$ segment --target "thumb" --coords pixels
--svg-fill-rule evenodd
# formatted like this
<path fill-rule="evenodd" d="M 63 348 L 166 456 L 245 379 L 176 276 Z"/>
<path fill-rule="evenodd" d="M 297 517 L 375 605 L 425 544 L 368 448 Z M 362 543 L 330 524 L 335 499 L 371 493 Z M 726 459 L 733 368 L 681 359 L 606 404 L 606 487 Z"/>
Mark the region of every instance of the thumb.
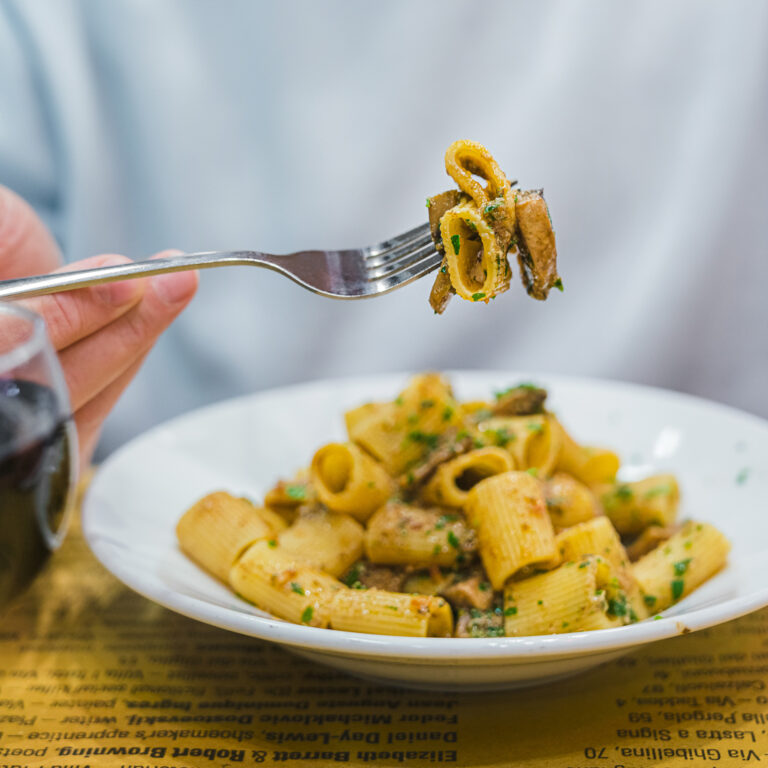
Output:
<path fill-rule="evenodd" d="M 0 280 L 8 279 L 46 273 L 55 269 L 61 264 L 61 256 L 56 242 L 44 224 L 30 205 L 9 189 L 0 185 Z"/>

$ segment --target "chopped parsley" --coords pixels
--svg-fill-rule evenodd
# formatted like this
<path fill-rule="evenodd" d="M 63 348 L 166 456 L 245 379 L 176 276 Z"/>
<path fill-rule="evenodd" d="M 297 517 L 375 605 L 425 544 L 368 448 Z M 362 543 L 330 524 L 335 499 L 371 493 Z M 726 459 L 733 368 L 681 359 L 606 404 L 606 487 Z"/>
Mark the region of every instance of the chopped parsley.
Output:
<path fill-rule="evenodd" d="M 632 489 L 626 485 L 622 485 L 616 488 L 615 493 L 616 498 L 626 501 L 632 499 L 634 494 Z"/>
<path fill-rule="evenodd" d="M 442 549 L 441 545 L 437 544 L 433 547 L 432 553 L 434 557 L 441 553 Z"/>
<path fill-rule="evenodd" d="M 407 434 L 407 439 L 413 442 L 425 445 L 431 450 L 435 449 L 437 447 L 439 440 L 439 435 L 435 433 L 428 433 L 418 430 L 413 430 Z"/>
<path fill-rule="evenodd" d="M 655 487 L 649 490 L 644 494 L 644 498 L 648 499 L 653 498 L 657 496 L 664 495 L 669 495 L 672 493 L 672 489 L 670 485 L 666 484 Z"/>
<path fill-rule="evenodd" d="M 404 403 L 402 396 L 398 396 L 395 400 L 394 403 L 399 406 L 402 406 Z"/>
<path fill-rule="evenodd" d="M 495 219 L 494 212 L 501 206 L 502 202 L 495 202 L 489 204 L 485 206 L 483 210 L 484 214 L 489 215 L 491 219 Z"/>
<path fill-rule="evenodd" d="M 436 524 L 435 525 L 435 530 L 443 530 L 447 523 L 456 521 L 459 519 L 457 515 L 453 514 L 448 514 L 446 515 L 441 515 Z"/>
<path fill-rule="evenodd" d="M 529 422 L 527 425 L 527 429 L 532 432 L 534 432 L 538 434 L 542 434 L 544 430 L 543 424 L 536 422 Z"/>
<path fill-rule="evenodd" d="M 644 599 L 645 604 L 649 607 L 651 607 L 655 604 L 657 600 L 656 596 L 652 595 L 646 595 L 645 594 Z"/>
<path fill-rule="evenodd" d="M 277 543 L 276 540 L 272 539 L 269 539 L 267 543 L 270 548 L 275 548 L 277 547 Z"/>
<path fill-rule="evenodd" d="M 504 615 L 507 616 L 512 616 L 517 614 L 518 610 L 516 606 L 510 606 L 504 610 Z"/>
<path fill-rule="evenodd" d="M 456 534 L 452 531 L 447 532 L 447 540 L 450 546 L 458 550 L 460 547 L 460 542 Z"/>
<path fill-rule="evenodd" d="M 357 563 L 351 568 L 343 579 L 343 582 L 349 587 L 353 589 L 366 589 L 365 585 L 360 580 L 362 567 L 360 563 Z"/>
<path fill-rule="evenodd" d="M 442 421 L 450 421 L 454 414 L 454 410 L 452 406 L 448 405 L 444 409 L 442 413 Z"/>
<path fill-rule="evenodd" d="M 478 585 L 479 590 L 482 591 L 487 591 L 491 588 L 489 583 L 485 581 L 481 581 Z"/>
<path fill-rule="evenodd" d="M 534 467 L 530 467 L 525 471 L 530 475 L 534 477 L 538 477 L 538 468 Z"/>
<path fill-rule="evenodd" d="M 627 599 L 625 594 L 621 593 L 616 597 L 609 599 L 607 613 L 619 617 L 628 615 Z"/>
<path fill-rule="evenodd" d="M 285 487 L 286 495 L 290 498 L 296 500 L 306 500 L 306 487 L 303 485 L 289 485 Z"/>
<path fill-rule="evenodd" d="M 458 255 L 460 251 L 460 236 L 457 234 L 451 236 L 451 241 L 454 251 L 454 255 Z"/>
<path fill-rule="evenodd" d="M 561 292 L 563 292 L 564 288 L 563 283 L 561 278 L 559 278 L 554 282 L 553 286 Z"/>
<path fill-rule="evenodd" d="M 305 592 L 301 585 L 296 582 L 291 582 L 290 585 L 292 591 L 299 595 L 304 596 Z"/>
<path fill-rule="evenodd" d="M 485 298 L 486 294 L 483 292 L 479 292 L 472 294 L 472 300 L 474 301 L 478 301 Z"/>
<path fill-rule="evenodd" d="M 430 198 L 428 196 L 426 199 L 426 206 L 427 208 L 431 207 L 431 205 L 432 203 Z"/>
<path fill-rule="evenodd" d="M 544 600 L 540 599 L 537 601 L 537 605 L 541 606 L 543 605 L 543 601 Z"/>
<path fill-rule="evenodd" d="M 688 569 L 689 563 L 691 562 L 691 558 L 688 558 L 675 563 L 674 562 L 673 568 L 676 575 L 681 575 L 685 574 Z"/>
<path fill-rule="evenodd" d="M 492 436 L 494 444 L 500 447 L 504 447 L 516 439 L 515 434 L 510 432 L 507 427 L 502 426 L 497 429 L 486 430 L 486 434 L 490 434 Z"/>
<path fill-rule="evenodd" d="M 428 409 L 434 407 L 435 403 L 435 400 L 431 399 L 426 399 L 420 402 L 422 403 L 420 404 L 422 409 Z"/>
<path fill-rule="evenodd" d="M 447 272 L 447 268 L 445 265 L 441 267 L 440 271 L 442 274 L 446 274 Z"/>
<path fill-rule="evenodd" d="M 676 579 L 671 581 L 671 591 L 673 600 L 678 600 L 682 596 L 684 589 L 684 580 L 680 579 Z"/>
<path fill-rule="evenodd" d="M 307 606 L 304 610 L 301 615 L 301 622 L 307 624 L 312 620 L 313 614 L 313 606 Z"/>

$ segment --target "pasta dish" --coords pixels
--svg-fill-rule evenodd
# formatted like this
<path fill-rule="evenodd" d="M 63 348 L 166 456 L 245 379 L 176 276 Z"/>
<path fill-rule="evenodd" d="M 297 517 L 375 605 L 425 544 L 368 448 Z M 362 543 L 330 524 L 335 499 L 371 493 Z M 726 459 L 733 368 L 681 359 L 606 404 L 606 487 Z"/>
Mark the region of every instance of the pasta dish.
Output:
<path fill-rule="evenodd" d="M 544 300 L 553 286 L 563 291 L 563 284 L 557 273 L 555 235 L 542 190 L 524 191 L 515 190 L 486 148 L 478 143 L 462 140 L 453 143 L 447 150 L 445 158 L 446 171 L 460 188 L 427 198 L 431 233 L 436 249 L 445 256 L 430 293 L 430 303 L 435 313 L 443 313 L 453 293 L 466 300 L 487 302 L 509 288 L 511 279 L 510 257 L 516 257 L 524 286 L 533 298 Z M 486 181 L 484 186 L 474 175 Z"/>
<path fill-rule="evenodd" d="M 347 441 L 320 446 L 307 467 L 291 479 L 277 482 L 260 503 L 218 489 L 198 501 L 183 515 L 177 526 L 178 543 L 186 554 L 248 602 L 280 618 L 309 626 L 375 634 L 465 638 L 539 635 L 621 627 L 656 615 L 684 598 L 724 566 L 730 543 L 710 523 L 677 520 L 680 490 L 673 474 L 661 474 L 628 483 L 617 480 L 620 459 L 611 449 L 578 443 L 547 407 L 547 391 L 531 383 L 519 383 L 483 401 L 459 402 L 444 377 L 428 372 L 417 376 L 392 401 L 363 404 L 345 413 Z"/>

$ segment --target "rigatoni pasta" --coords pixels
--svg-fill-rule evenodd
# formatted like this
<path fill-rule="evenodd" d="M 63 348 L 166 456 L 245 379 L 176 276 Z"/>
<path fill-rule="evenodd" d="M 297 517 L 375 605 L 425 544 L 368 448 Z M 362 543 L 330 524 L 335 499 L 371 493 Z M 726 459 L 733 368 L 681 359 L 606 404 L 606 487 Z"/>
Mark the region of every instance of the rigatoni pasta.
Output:
<path fill-rule="evenodd" d="M 223 491 L 213 492 L 190 507 L 176 526 L 181 549 L 212 574 L 227 582 L 242 598 L 280 618 L 309 626 L 355 632 L 430 637 L 482 638 L 614 629 L 643 619 L 681 600 L 724 566 L 729 546 L 723 534 L 707 523 L 677 523 L 680 493 L 675 477 L 668 473 L 630 482 L 621 480 L 618 455 L 608 449 L 590 449 L 576 442 L 546 406 L 547 391 L 527 381 L 504 389 L 488 400 L 458 401 L 445 377 L 432 373 L 417 375 L 392 401 L 366 404 L 346 413 L 347 439 L 318 447 L 308 468 L 266 491 L 263 507 Z M 491 179 L 486 194 L 499 193 Z"/>
<path fill-rule="evenodd" d="M 260 541 L 250 546 L 231 568 L 229 576 L 230 583 L 234 590 L 245 599 L 286 620 L 318 627 L 328 627 L 331 614 L 330 607 L 334 594 L 345 586 L 325 572 L 311 566 L 293 555 L 284 552 L 271 541 Z"/>
<path fill-rule="evenodd" d="M 247 499 L 235 497 L 226 492 L 220 491 L 205 496 L 188 509 L 179 521 L 176 528 L 177 539 L 183 551 L 207 570 L 223 581 L 227 581 L 230 569 L 242 553 L 254 542 L 272 537 L 275 531 L 262 517 Z"/>
<path fill-rule="evenodd" d="M 451 637 L 453 621 L 450 605 L 441 597 L 395 593 L 374 589 L 366 590 L 346 590 L 338 592 L 334 597 L 330 609 L 330 621 L 332 629 L 377 634 L 422 637 Z"/>
<path fill-rule="evenodd" d="M 494 589 L 500 590 L 509 578 L 528 566 L 543 565 L 550 563 L 556 555 L 554 532 L 547 512 L 541 483 L 528 473 L 511 471 L 484 480 L 472 489 L 467 499 L 466 508 L 469 521 L 478 532 L 479 547 L 486 572 Z"/>
<path fill-rule="evenodd" d="M 634 564 L 632 570 L 650 610 L 660 611 L 679 601 L 724 567 L 730 546 L 723 534 L 710 524 L 690 521 L 664 543 L 644 556 Z"/>
<path fill-rule="evenodd" d="M 452 143 L 445 155 L 446 171 L 460 188 L 427 198 L 431 232 L 436 248 L 444 257 L 430 295 L 430 304 L 436 313 L 442 313 L 453 293 L 468 301 L 488 301 L 509 288 L 512 272 L 508 258 L 516 256 L 524 286 L 531 297 L 544 300 L 552 287 L 563 288 L 557 272 L 555 234 L 542 190 L 518 191 L 512 188 L 517 182 L 510 183 L 486 148 L 476 142 L 463 140 Z M 475 176 L 485 180 L 485 186 Z"/>

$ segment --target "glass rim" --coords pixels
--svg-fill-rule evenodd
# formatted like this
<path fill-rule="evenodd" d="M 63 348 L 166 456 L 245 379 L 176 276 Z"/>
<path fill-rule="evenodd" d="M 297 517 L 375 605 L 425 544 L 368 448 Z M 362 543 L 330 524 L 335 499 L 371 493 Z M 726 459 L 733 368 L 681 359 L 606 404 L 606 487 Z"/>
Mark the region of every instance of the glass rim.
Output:
<path fill-rule="evenodd" d="M 41 315 L 25 307 L 0 301 L 0 318 L 4 315 L 16 316 L 29 322 L 31 327 L 30 337 L 8 351 L 0 354 L 0 375 L 29 362 L 38 354 L 45 350 L 48 340 L 45 323 Z M 3 330 L 0 326 L 0 334 Z"/>

